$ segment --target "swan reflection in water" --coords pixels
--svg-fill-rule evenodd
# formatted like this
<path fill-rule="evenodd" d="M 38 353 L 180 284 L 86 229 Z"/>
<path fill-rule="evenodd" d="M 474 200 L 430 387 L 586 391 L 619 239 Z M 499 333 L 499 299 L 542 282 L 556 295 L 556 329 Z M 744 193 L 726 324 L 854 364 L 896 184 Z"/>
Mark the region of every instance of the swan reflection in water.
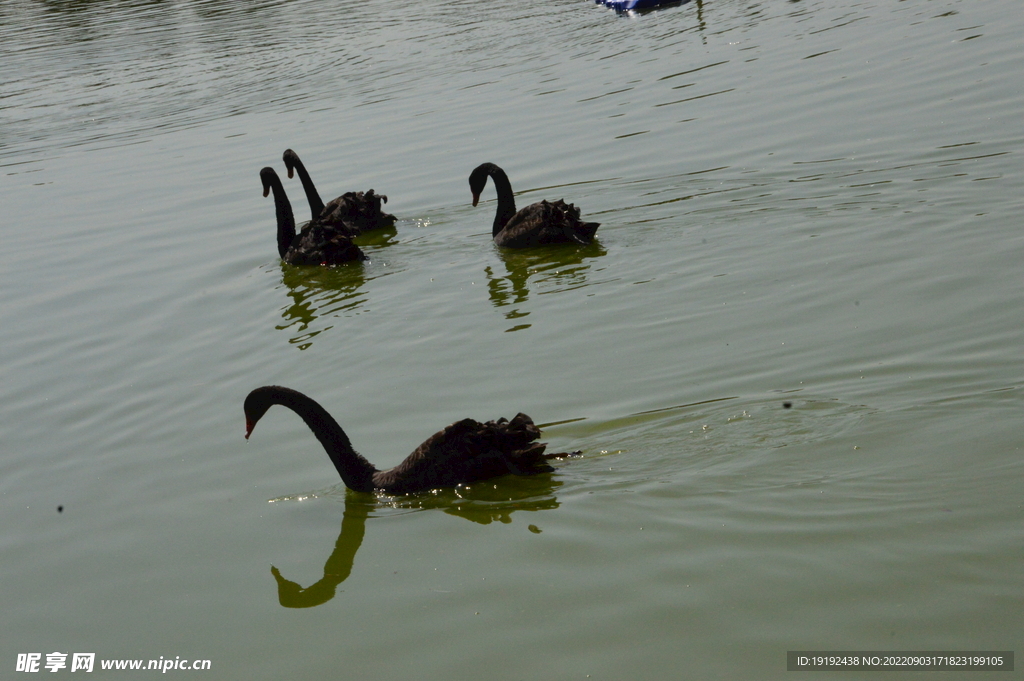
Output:
<path fill-rule="evenodd" d="M 552 245 L 523 250 L 498 249 L 498 255 L 504 265 L 506 272 L 505 276 L 495 272 L 489 265 L 484 269 L 489 297 L 495 308 L 512 308 L 504 311 L 505 318 L 511 322 L 528 316 L 530 312 L 523 307 L 529 299 L 531 277 L 534 286 L 540 289 L 538 295 L 562 292 L 587 286 L 593 260 L 607 254 L 606 249 L 596 240 L 584 246 L 568 245 Z M 528 328 L 531 324 L 518 323 L 505 331 L 510 332 Z"/>
<path fill-rule="evenodd" d="M 294 334 L 288 342 L 303 351 L 310 346 L 313 338 L 332 327 L 331 325 L 315 328 L 318 317 L 326 319 L 353 314 L 364 304 L 367 296 L 362 286 L 373 277 L 367 277 L 367 270 L 374 271 L 372 265 L 382 249 L 395 242 L 398 230 L 393 226 L 355 237 L 354 243 L 363 248 L 368 258 L 367 262 L 353 262 L 331 267 L 303 267 L 281 264 L 281 282 L 286 289 L 291 303 L 282 309 L 283 323 L 276 326 L 277 330 L 289 330 Z"/>
<path fill-rule="evenodd" d="M 362 542 L 365 531 L 365 523 L 370 511 L 374 506 L 372 500 L 365 499 L 366 495 L 347 493 L 340 533 L 336 541 L 334 549 L 323 568 L 323 576 L 319 581 L 308 587 L 303 587 L 297 583 L 284 578 L 276 566 L 271 566 L 271 572 L 277 584 L 279 602 L 283 607 L 294 608 L 314 607 L 322 604 L 334 597 L 337 586 L 347 578 L 351 572 L 355 556 Z"/>
<path fill-rule="evenodd" d="M 323 578 L 307 587 L 285 578 L 275 565 L 270 568 L 276 582 L 279 602 L 285 608 L 308 608 L 324 604 L 335 596 L 337 587 L 348 578 L 353 568 L 355 557 L 364 537 L 367 518 L 382 505 L 400 510 L 440 509 L 451 515 L 458 516 L 479 524 L 489 524 L 495 521 L 507 524 L 512 522 L 512 514 L 518 511 L 537 511 L 555 509 L 560 505 L 555 496 L 555 490 L 563 484 L 547 473 L 524 477 L 512 476 L 421 494 L 396 497 L 376 497 L 369 494 L 346 491 L 345 508 L 340 530 L 333 551 L 323 567 Z M 528 530 L 538 534 L 540 529 L 531 524 Z"/>
<path fill-rule="evenodd" d="M 317 323 L 318 318 L 330 318 L 354 313 L 367 300 L 363 287 L 366 281 L 363 263 L 351 263 L 337 267 L 296 267 L 284 265 L 282 269 L 282 281 L 291 302 L 282 309 L 283 323 L 277 325 L 275 329 L 290 332 L 289 343 L 303 350 L 311 346 L 313 339 L 321 333 L 332 328 L 332 324 Z"/>

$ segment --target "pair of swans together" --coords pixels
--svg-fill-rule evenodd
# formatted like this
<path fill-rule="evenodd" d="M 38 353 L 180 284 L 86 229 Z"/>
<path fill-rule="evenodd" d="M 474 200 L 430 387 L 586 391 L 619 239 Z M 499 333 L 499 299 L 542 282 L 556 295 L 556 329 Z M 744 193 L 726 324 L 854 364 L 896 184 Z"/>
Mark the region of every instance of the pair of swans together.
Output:
<path fill-rule="evenodd" d="M 277 217 L 279 254 L 287 263 L 295 265 L 332 265 L 365 258 L 363 252 L 352 242 L 352 238 L 365 232 L 394 226 L 395 217 L 381 211 L 381 202 L 387 203 L 387 196 L 375 194 L 373 189 L 366 192 L 348 192 L 324 205 L 303 163 L 292 149 L 287 149 L 283 157 L 290 179 L 297 170 L 311 210 L 311 220 L 297 233 L 291 206 L 277 173 L 270 167 L 263 168 L 260 173 L 265 197 L 273 192 Z M 550 244 L 565 243 L 586 244 L 592 242 L 599 223 L 581 221 L 579 208 L 560 200 L 555 202 L 541 201 L 517 211 L 510 182 L 504 171 L 494 163 L 484 163 L 474 169 L 469 178 L 475 208 L 489 176 L 493 179 L 498 195 L 498 203 L 492 230 L 493 241 L 500 247 L 521 248 Z"/>
<path fill-rule="evenodd" d="M 381 203 L 387 203 L 387 196 L 375 194 L 373 188 L 366 192 L 348 192 L 324 204 L 301 160 L 293 150 L 289 149 L 282 154 L 290 179 L 297 170 L 305 192 L 312 217 L 297 235 L 293 212 L 282 183 L 276 172 L 270 167 L 263 168 L 260 173 L 265 197 L 273 191 L 277 221 L 277 237 L 279 254 L 284 261 L 293 265 L 332 265 L 365 258 L 363 252 L 352 242 L 352 238 L 365 232 L 394 226 L 395 216 L 382 212 Z"/>
<path fill-rule="evenodd" d="M 362 492 L 381 491 L 392 494 L 407 494 L 478 481 L 508 474 L 526 475 L 552 471 L 548 461 L 573 454 L 545 454 L 546 444 L 535 442 L 541 434 L 530 417 L 520 413 L 510 421 L 504 418 L 483 423 L 467 418 L 450 425 L 427 439 L 398 466 L 381 472 L 354 450 L 345 432 L 323 407 L 300 392 L 277 386 L 265 386 L 252 391 L 245 399 L 246 439 L 271 405 L 284 405 L 297 413 L 321 442 L 347 488 Z M 309 223 L 296 235 L 293 215 L 281 181 L 274 170 L 268 167 L 261 171 L 265 197 L 273 190 L 278 223 L 278 244 L 280 256 L 288 263 L 298 265 L 333 264 L 365 258 L 351 237 L 371 230 L 393 226 L 395 217 L 382 212 L 379 204 L 387 198 L 372 192 L 349 192 L 324 205 L 296 152 L 289 149 L 283 154 L 290 178 L 297 170 L 313 215 Z M 554 202 L 542 201 L 516 211 L 511 185 L 503 169 L 492 163 L 485 163 L 472 170 L 469 181 L 475 207 L 489 176 L 493 180 L 499 197 L 492 233 L 494 242 L 501 247 L 518 248 L 559 243 L 591 243 L 599 224 L 580 221 L 578 208 L 561 200 Z"/>

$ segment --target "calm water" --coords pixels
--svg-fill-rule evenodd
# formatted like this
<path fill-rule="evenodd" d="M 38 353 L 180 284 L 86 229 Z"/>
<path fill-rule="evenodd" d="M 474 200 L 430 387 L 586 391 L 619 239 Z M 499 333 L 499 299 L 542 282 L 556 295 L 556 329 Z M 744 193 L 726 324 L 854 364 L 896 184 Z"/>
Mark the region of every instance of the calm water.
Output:
<path fill-rule="evenodd" d="M 787 649 L 1017 650 L 1024 630 L 1021 318 L 1024 20 L 1014 0 L 695 1 L 627 18 L 582 0 L 392 3 L 6 0 L 0 7 L 0 179 L 5 245 L 0 255 L 0 423 L 4 640 L 0 667 L 14 669 L 18 653 L 95 652 L 98 659 L 211 659 L 210 678 L 785 679 Z M 272 382 L 300 389 L 327 406 L 367 458 L 390 467 L 433 431 L 457 419 L 531 414 L 554 449 L 584 451 L 555 474 L 398 499 L 348 495 L 316 441 L 293 413 L 276 408 L 245 443 L 241 405 L 248 390 Z M 257 172 L 290 146 L 302 156 L 325 198 L 373 186 L 399 218 L 396 233 L 362 240 L 369 261 L 331 271 L 285 268 L 276 257 L 272 200 L 263 198 Z M 501 253 L 489 241 L 495 191 L 472 209 L 467 174 L 488 159 L 507 169 L 521 204 L 565 197 L 602 225 L 593 246 Z M 298 216 L 306 206 L 297 180 L 284 181 Z"/>

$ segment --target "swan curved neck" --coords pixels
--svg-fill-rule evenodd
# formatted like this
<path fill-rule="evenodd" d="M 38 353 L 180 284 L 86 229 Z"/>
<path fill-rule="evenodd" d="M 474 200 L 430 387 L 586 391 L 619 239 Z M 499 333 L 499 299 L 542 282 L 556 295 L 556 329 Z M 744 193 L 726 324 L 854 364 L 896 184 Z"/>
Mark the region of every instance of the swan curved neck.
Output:
<path fill-rule="evenodd" d="M 498 203 L 495 218 L 492 229 L 492 236 L 497 235 L 516 212 L 515 200 L 509 179 L 504 171 L 498 166 L 490 164 L 487 170 L 488 175 L 492 178 L 497 194 Z"/>
<path fill-rule="evenodd" d="M 324 205 L 303 163 L 295 155 L 294 160 L 295 169 L 298 174 L 304 190 L 311 212 L 311 220 L 316 220 L 320 216 L 324 209 Z"/>
<path fill-rule="evenodd" d="M 277 238 L 279 251 L 279 255 L 283 258 L 289 249 L 296 236 L 295 222 L 291 206 L 279 177 L 275 174 L 270 180 L 270 185 L 274 198 L 278 231 Z"/>
<path fill-rule="evenodd" d="M 295 391 L 279 387 L 269 395 L 271 404 L 279 404 L 293 410 L 301 417 L 323 446 L 346 486 L 353 490 L 363 492 L 373 492 L 373 474 L 377 472 L 375 467 L 353 449 L 349 439 L 335 419 L 320 405 L 309 397 Z"/>

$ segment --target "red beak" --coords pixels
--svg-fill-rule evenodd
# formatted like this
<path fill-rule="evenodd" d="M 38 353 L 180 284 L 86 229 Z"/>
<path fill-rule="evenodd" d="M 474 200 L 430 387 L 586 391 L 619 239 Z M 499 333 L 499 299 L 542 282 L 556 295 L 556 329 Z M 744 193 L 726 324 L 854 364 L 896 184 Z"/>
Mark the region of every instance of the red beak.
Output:
<path fill-rule="evenodd" d="M 263 192 L 263 197 L 267 197 L 269 194 L 270 188 L 269 186 L 265 186 Z"/>
<path fill-rule="evenodd" d="M 476 208 L 479 198 L 479 194 L 477 193 L 473 193 L 473 197 L 472 206 Z"/>
<path fill-rule="evenodd" d="M 256 424 L 248 419 L 246 421 L 246 426 L 245 439 L 249 439 L 251 433 Z"/>

